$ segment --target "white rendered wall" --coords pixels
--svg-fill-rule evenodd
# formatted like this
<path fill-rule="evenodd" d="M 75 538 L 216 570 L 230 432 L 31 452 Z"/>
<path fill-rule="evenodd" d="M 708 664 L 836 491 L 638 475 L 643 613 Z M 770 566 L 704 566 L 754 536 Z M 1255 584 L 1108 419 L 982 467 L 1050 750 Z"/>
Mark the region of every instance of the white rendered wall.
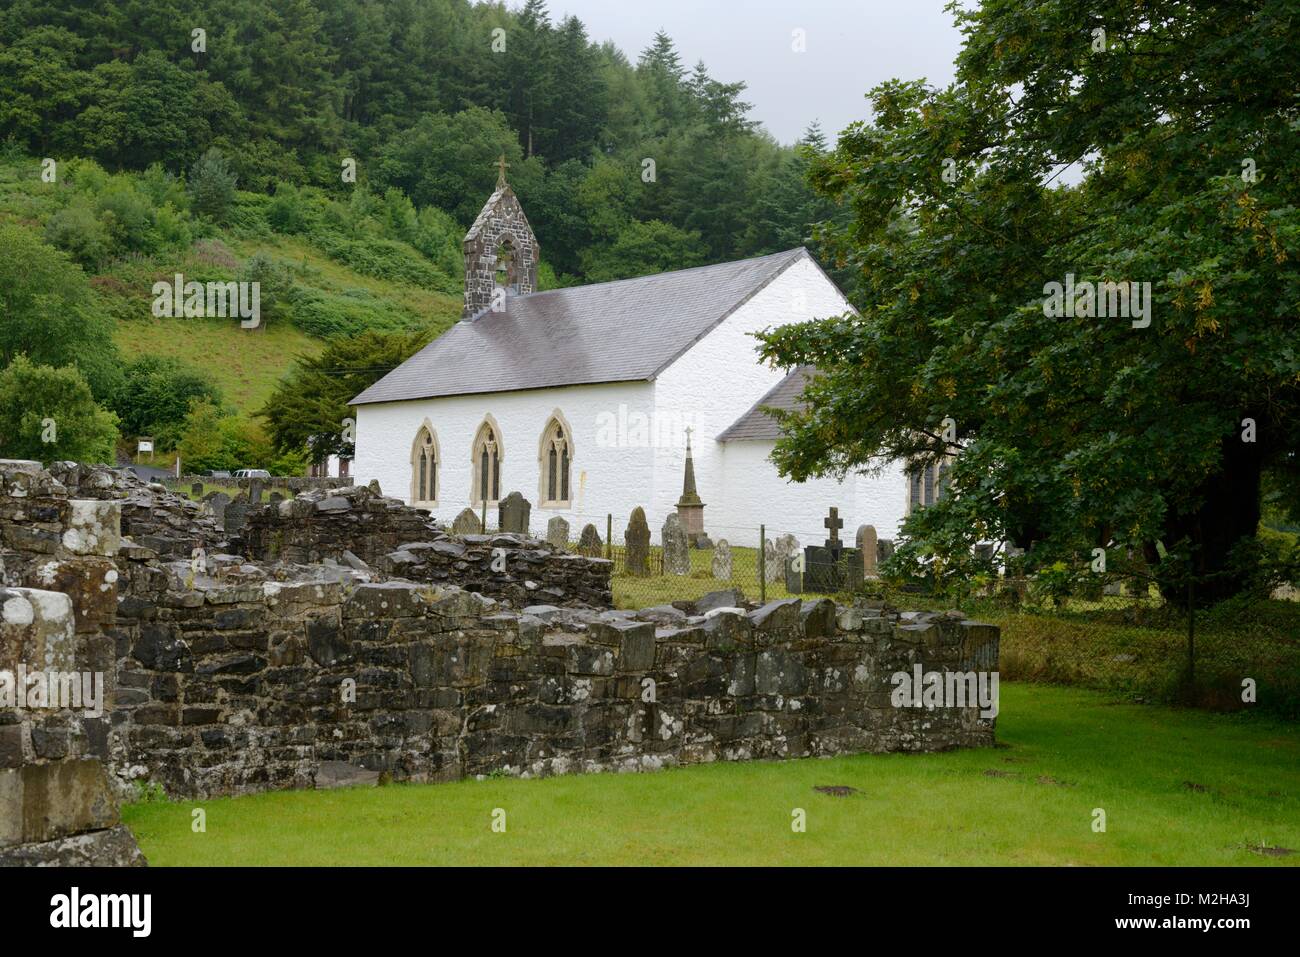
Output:
<path fill-rule="evenodd" d="M 371 404 L 356 406 L 357 440 L 353 472 L 357 485 L 377 478 L 384 493 L 409 503 L 411 488 L 411 448 L 417 432 L 426 417 L 436 434 L 440 455 L 438 503 L 431 513 L 446 524 L 471 504 L 471 459 L 473 439 L 488 412 L 496 419 L 502 451 L 501 496 L 519 490 L 532 505 L 531 532 L 543 536 L 551 515 L 565 516 L 575 539 L 585 523 L 593 522 L 604 540 L 606 513 L 613 513 L 617 541 L 633 507 L 647 505 L 646 491 L 653 485 L 651 449 L 640 442 L 636 430 L 638 416 L 651 417 L 653 392 L 650 383 L 623 383 Z M 556 408 L 568 422 L 572 441 L 572 508 L 542 508 L 539 451 L 543 431 Z M 496 510 L 489 506 L 489 524 L 496 525 Z M 608 425 L 621 421 L 627 423 L 621 431 Z"/>
<path fill-rule="evenodd" d="M 794 534 L 801 545 L 820 544 L 829 536 L 823 523 L 831 506 L 836 507 L 844 524 L 838 533 L 847 546 L 853 546 L 858 525 L 873 524 L 879 538 L 895 538 L 906 506 L 906 485 L 901 466 L 892 462 L 880 476 L 849 475 L 843 483 L 831 478 L 813 478 L 799 484 L 780 476 L 770 457 L 775 443 L 771 440 L 740 440 L 723 443 L 724 472 L 727 494 L 723 509 L 705 509 L 705 529 L 713 538 L 726 537 L 733 545 L 757 543 L 757 525 L 765 523 L 767 537 L 774 540 L 779 534 Z"/>
<path fill-rule="evenodd" d="M 893 514 L 874 505 L 889 494 L 888 485 L 867 495 L 860 509 L 856 478 L 843 484 L 827 479 L 792 484 L 780 477 L 769 460 L 772 442 L 744 441 L 721 443 L 715 438 L 749 409 L 786 374 L 760 362 L 754 332 L 795 322 L 844 314 L 852 307 L 810 258 L 800 258 L 666 369 L 655 382 L 655 403 L 661 420 L 694 420 L 693 447 L 698 492 L 705 503 L 704 526 L 709 536 L 734 541 L 751 530 L 756 542 L 758 525 L 766 523 L 770 537 L 790 531 L 807 545 L 810 531 L 826 537 L 822 522 L 830 505 L 839 508 L 846 531 L 872 519 L 859 517 L 860 512 L 890 522 Z M 656 448 L 654 506 L 647 512 L 656 536 L 668 509 L 673 508 L 681 492 L 684 458 L 683 447 Z M 907 490 L 900 478 L 896 496 L 903 502 Z"/>
<path fill-rule="evenodd" d="M 840 536 L 851 543 L 858 524 L 874 524 L 881 538 L 893 537 L 905 510 L 907 485 L 900 469 L 891 467 L 881 478 L 854 476 L 843 484 L 827 479 L 792 484 L 779 476 L 769 459 L 772 441 L 717 442 L 715 438 L 784 377 L 783 371 L 760 364 L 753 333 L 769 327 L 845 313 L 850 305 L 810 259 L 799 259 L 663 371 L 655 382 L 583 386 L 357 406 L 357 449 L 352 471 L 358 485 L 377 478 L 384 492 L 408 502 L 411 488 L 410 446 L 426 417 L 437 436 L 441 463 L 436 518 L 448 523 L 471 502 L 471 443 L 488 412 L 497 420 L 503 449 L 502 496 L 518 489 L 533 505 L 532 532 L 543 534 L 550 515 L 564 515 L 575 538 L 585 523 L 593 522 L 604 539 L 606 513 L 613 513 L 615 539 L 620 542 L 632 508 L 643 506 L 656 544 L 664 521 L 682 492 L 686 424 L 693 424 L 692 442 L 706 533 L 739 544 L 757 538 L 758 525 L 767 524 L 769 538 L 790 531 L 806 545 L 826 538 L 822 522 L 830 505 L 837 507 L 845 524 Z M 555 408 L 568 420 L 574 446 L 572 508 L 541 509 L 539 448 L 542 432 Z"/>

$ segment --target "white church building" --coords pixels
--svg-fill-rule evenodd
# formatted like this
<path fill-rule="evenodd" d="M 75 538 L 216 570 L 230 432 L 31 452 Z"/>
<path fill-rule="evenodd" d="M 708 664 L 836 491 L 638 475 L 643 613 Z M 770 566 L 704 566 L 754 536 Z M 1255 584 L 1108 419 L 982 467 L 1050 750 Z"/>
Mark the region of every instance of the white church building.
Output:
<path fill-rule="evenodd" d="M 881 474 L 792 482 L 781 477 L 769 458 L 779 431 L 764 407 L 791 408 L 799 401 L 806 371 L 773 369 L 758 359 L 756 331 L 850 311 L 851 305 L 803 247 L 757 258 L 584 286 L 537 292 L 538 243 L 504 175 L 466 238 L 465 310 L 461 321 L 352 400 L 356 421 L 355 481 L 369 482 L 448 523 L 466 507 L 478 514 L 486 502 L 493 525 L 497 501 L 516 490 L 532 503 L 531 531 L 541 536 L 553 514 L 568 519 L 573 537 L 590 522 L 604 539 L 608 514 L 618 541 L 634 507 L 643 507 L 654 536 L 682 494 L 688 436 L 706 535 L 739 544 L 757 541 L 760 524 L 771 538 L 790 532 L 806 545 L 825 539 L 828 508 L 837 507 L 849 546 L 858 525 L 873 524 L 881 538 L 893 538 L 910 505 L 936 494 L 934 479 L 909 481 L 900 463 L 891 463 Z"/>

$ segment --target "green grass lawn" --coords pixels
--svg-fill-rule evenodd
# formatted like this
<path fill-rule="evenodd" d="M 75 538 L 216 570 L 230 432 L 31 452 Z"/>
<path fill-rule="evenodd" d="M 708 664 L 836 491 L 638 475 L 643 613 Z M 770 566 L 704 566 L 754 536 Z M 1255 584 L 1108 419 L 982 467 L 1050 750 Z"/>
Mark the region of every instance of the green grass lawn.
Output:
<path fill-rule="evenodd" d="M 536 780 L 504 779 L 327 791 L 276 792 L 235 799 L 129 804 L 122 812 L 152 865 L 543 865 L 577 864 L 800 865 L 1247 865 L 1300 863 L 1300 855 L 1263 855 L 1250 847 L 1300 848 L 1300 727 L 1259 718 L 1117 703 L 1095 692 L 1038 685 L 1004 684 L 997 748 L 924 755 L 874 755 L 781 762 L 727 763 L 641 774 L 571 776 Z M 812 790 L 827 785 L 849 785 L 859 793 L 835 798 Z M 191 811 L 206 809 L 206 833 L 191 832 Z M 506 833 L 493 833 L 490 824 L 494 808 L 506 811 Z M 806 833 L 791 832 L 792 810 L 806 811 Z M 1106 833 L 1092 831 L 1094 808 L 1107 812 Z"/>

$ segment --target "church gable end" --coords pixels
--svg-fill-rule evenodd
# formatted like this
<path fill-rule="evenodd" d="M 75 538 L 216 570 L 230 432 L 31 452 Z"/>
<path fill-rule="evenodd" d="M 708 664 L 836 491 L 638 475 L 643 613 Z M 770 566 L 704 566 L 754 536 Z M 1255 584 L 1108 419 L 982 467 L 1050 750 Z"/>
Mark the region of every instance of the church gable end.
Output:
<path fill-rule="evenodd" d="M 537 271 L 539 259 L 539 246 L 520 203 L 505 178 L 505 163 L 502 157 L 497 186 L 464 239 L 465 283 L 463 318 L 469 318 L 492 306 L 497 287 L 504 287 L 514 294 L 525 294 L 537 291 Z"/>

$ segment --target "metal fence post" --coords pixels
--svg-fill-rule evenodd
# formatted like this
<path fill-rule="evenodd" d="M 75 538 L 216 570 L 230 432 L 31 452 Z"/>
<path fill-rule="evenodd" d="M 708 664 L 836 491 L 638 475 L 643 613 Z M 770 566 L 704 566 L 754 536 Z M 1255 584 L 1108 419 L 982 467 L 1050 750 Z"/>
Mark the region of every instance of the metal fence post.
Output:
<path fill-rule="evenodd" d="M 760 601 L 766 603 L 766 590 L 765 586 L 766 580 L 765 557 L 765 524 L 760 524 L 760 539 L 758 547 L 758 562 L 760 593 Z"/>
<path fill-rule="evenodd" d="M 612 513 L 607 513 L 606 555 L 607 559 L 612 561 Z"/>
<path fill-rule="evenodd" d="M 481 517 L 481 531 L 483 534 L 487 534 L 487 503 L 485 498 L 482 506 Z"/>

